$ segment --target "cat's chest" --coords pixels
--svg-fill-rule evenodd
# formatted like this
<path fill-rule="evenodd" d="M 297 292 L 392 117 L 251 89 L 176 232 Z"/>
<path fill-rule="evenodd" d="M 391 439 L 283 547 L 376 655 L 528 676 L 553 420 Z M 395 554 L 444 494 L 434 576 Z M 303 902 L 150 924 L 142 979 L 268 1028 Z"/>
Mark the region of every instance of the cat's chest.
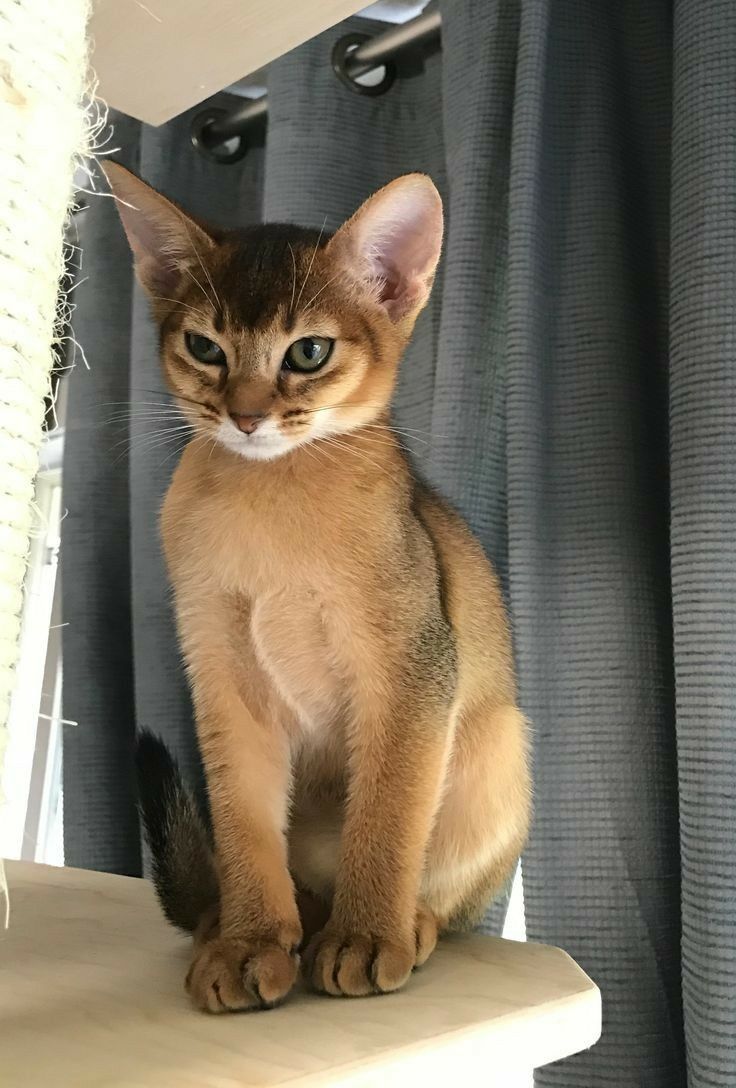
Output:
<path fill-rule="evenodd" d="M 344 709 L 345 684 L 340 682 L 341 664 L 333 630 L 325 616 L 325 603 L 314 590 L 292 587 L 260 594 L 252 599 L 249 620 L 251 640 L 259 663 L 269 677 L 279 695 L 292 709 L 303 727 L 312 732 L 341 719 Z"/>
<path fill-rule="evenodd" d="M 175 492 L 164 508 L 164 537 L 174 539 L 173 558 L 173 566 L 197 572 L 227 592 L 234 592 L 253 599 L 284 591 L 286 601 L 290 592 L 297 596 L 303 591 L 329 595 L 351 565 L 349 553 L 342 545 L 339 523 L 325 516 L 324 510 L 286 494 L 279 494 L 270 489 L 264 494 L 234 494 L 215 491 L 211 494 L 198 496 L 197 503 L 187 507 L 185 498 Z M 181 513 L 182 529 L 171 512 L 176 510 Z"/>
<path fill-rule="evenodd" d="M 177 480 L 165 504 L 163 524 L 170 569 L 175 585 L 198 583 L 197 594 L 234 601 L 239 622 L 245 623 L 258 662 L 280 695 L 305 726 L 316 726 L 340 718 L 358 662 L 366 660 L 365 603 L 372 598 L 368 580 L 379 552 L 380 520 L 365 501 L 351 513 L 336 497 L 325 494 L 322 501 L 306 501 L 303 494 L 293 492 L 254 491 L 197 488 L 196 501 L 190 501 Z"/>

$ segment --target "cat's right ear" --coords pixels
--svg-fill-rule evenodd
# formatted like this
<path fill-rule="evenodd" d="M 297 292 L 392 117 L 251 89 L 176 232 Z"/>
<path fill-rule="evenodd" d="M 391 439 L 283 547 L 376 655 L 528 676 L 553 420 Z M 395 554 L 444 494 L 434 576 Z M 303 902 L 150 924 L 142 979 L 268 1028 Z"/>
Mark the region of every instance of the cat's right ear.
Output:
<path fill-rule="evenodd" d="M 203 254 L 215 245 L 214 239 L 199 225 L 174 204 L 121 165 L 107 160 L 103 168 L 112 192 L 134 257 L 136 274 L 143 287 L 153 296 L 171 297 L 179 285 L 185 268 L 196 266 Z"/>

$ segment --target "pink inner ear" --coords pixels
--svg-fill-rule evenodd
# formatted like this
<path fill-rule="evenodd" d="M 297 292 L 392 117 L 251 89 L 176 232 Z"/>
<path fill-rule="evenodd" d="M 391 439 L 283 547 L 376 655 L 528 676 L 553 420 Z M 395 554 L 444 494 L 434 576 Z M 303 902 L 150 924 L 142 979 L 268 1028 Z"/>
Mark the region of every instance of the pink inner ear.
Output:
<path fill-rule="evenodd" d="M 398 270 L 383 259 L 376 260 L 376 275 L 380 282 L 380 286 L 378 295 L 380 302 L 386 302 L 394 300 L 400 297 L 403 285 L 402 277 Z"/>
<path fill-rule="evenodd" d="M 160 295 L 170 295 L 174 293 L 182 277 L 182 264 L 194 262 L 213 243 L 208 234 L 175 205 L 120 165 L 108 162 L 106 172 L 113 193 L 119 198 L 117 205 L 135 260 L 138 277 L 148 291 Z"/>
<path fill-rule="evenodd" d="M 181 278 L 180 263 L 183 257 L 193 251 L 194 242 L 187 230 L 186 220 L 175 210 L 164 207 L 164 214 L 157 204 L 141 201 L 141 206 L 135 209 L 120 206 L 120 213 L 136 263 L 140 278 L 145 285 L 161 294 L 172 294 Z"/>
<path fill-rule="evenodd" d="M 368 264 L 370 277 L 380 282 L 378 300 L 385 305 L 391 317 L 396 319 L 425 302 L 440 253 L 442 237 L 442 211 L 438 194 L 429 180 L 421 177 L 402 179 L 392 184 L 370 201 L 357 216 L 356 228 L 359 248 Z"/>

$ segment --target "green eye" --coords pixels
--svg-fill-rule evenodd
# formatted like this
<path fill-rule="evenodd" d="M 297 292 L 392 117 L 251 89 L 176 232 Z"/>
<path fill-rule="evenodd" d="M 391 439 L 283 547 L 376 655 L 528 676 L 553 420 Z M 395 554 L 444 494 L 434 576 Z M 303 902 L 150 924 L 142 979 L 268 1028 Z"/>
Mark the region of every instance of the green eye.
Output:
<path fill-rule="evenodd" d="M 305 373 L 315 371 L 325 364 L 331 353 L 334 343 L 332 339 L 317 337 L 305 337 L 292 344 L 287 351 L 282 364 L 282 369 Z"/>
<path fill-rule="evenodd" d="M 207 337 L 186 331 L 185 336 L 186 346 L 193 358 L 203 364 L 223 366 L 227 363 L 226 355 L 220 346 Z"/>

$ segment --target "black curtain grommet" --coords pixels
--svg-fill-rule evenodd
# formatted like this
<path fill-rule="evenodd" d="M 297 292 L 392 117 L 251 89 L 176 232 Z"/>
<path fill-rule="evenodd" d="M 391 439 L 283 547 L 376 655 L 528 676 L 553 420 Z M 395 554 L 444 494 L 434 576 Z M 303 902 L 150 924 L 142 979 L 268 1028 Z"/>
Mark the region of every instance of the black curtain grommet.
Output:
<path fill-rule="evenodd" d="M 333 70 L 340 80 L 355 93 L 365 96 L 374 97 L 384 94 L 393 86 L 397 74 L 395 64 L 389 59 L 371 68 L 366 68 L 365 72 L 384 67 L 384 74 L 381 80 L 374 84 L 365 84 L 358 82 L 356 75 L 351 72 L 350 57 L 358 47 L 371 39 L 370 35 L 359 33 L 351 33 L 340 38 L 334 45 L 331 58 Z M 358 68 L 358 77 L 362 74 Z"/>
<path fill-rule="evenodd" d="M 221 165 L 233 164 L 238 162 L 246 155 L 248 148 L 248 143 L 245 137 L 241 135 L 232 137 L 223 142 L 219 142 L 208 136 L 208 129 L 215 122 L 229 116 L 230 111 L 216 107 L 212 107 L 197 114 L 192 120 L 190 136 L 192 145 L 206 158 Z"/>

